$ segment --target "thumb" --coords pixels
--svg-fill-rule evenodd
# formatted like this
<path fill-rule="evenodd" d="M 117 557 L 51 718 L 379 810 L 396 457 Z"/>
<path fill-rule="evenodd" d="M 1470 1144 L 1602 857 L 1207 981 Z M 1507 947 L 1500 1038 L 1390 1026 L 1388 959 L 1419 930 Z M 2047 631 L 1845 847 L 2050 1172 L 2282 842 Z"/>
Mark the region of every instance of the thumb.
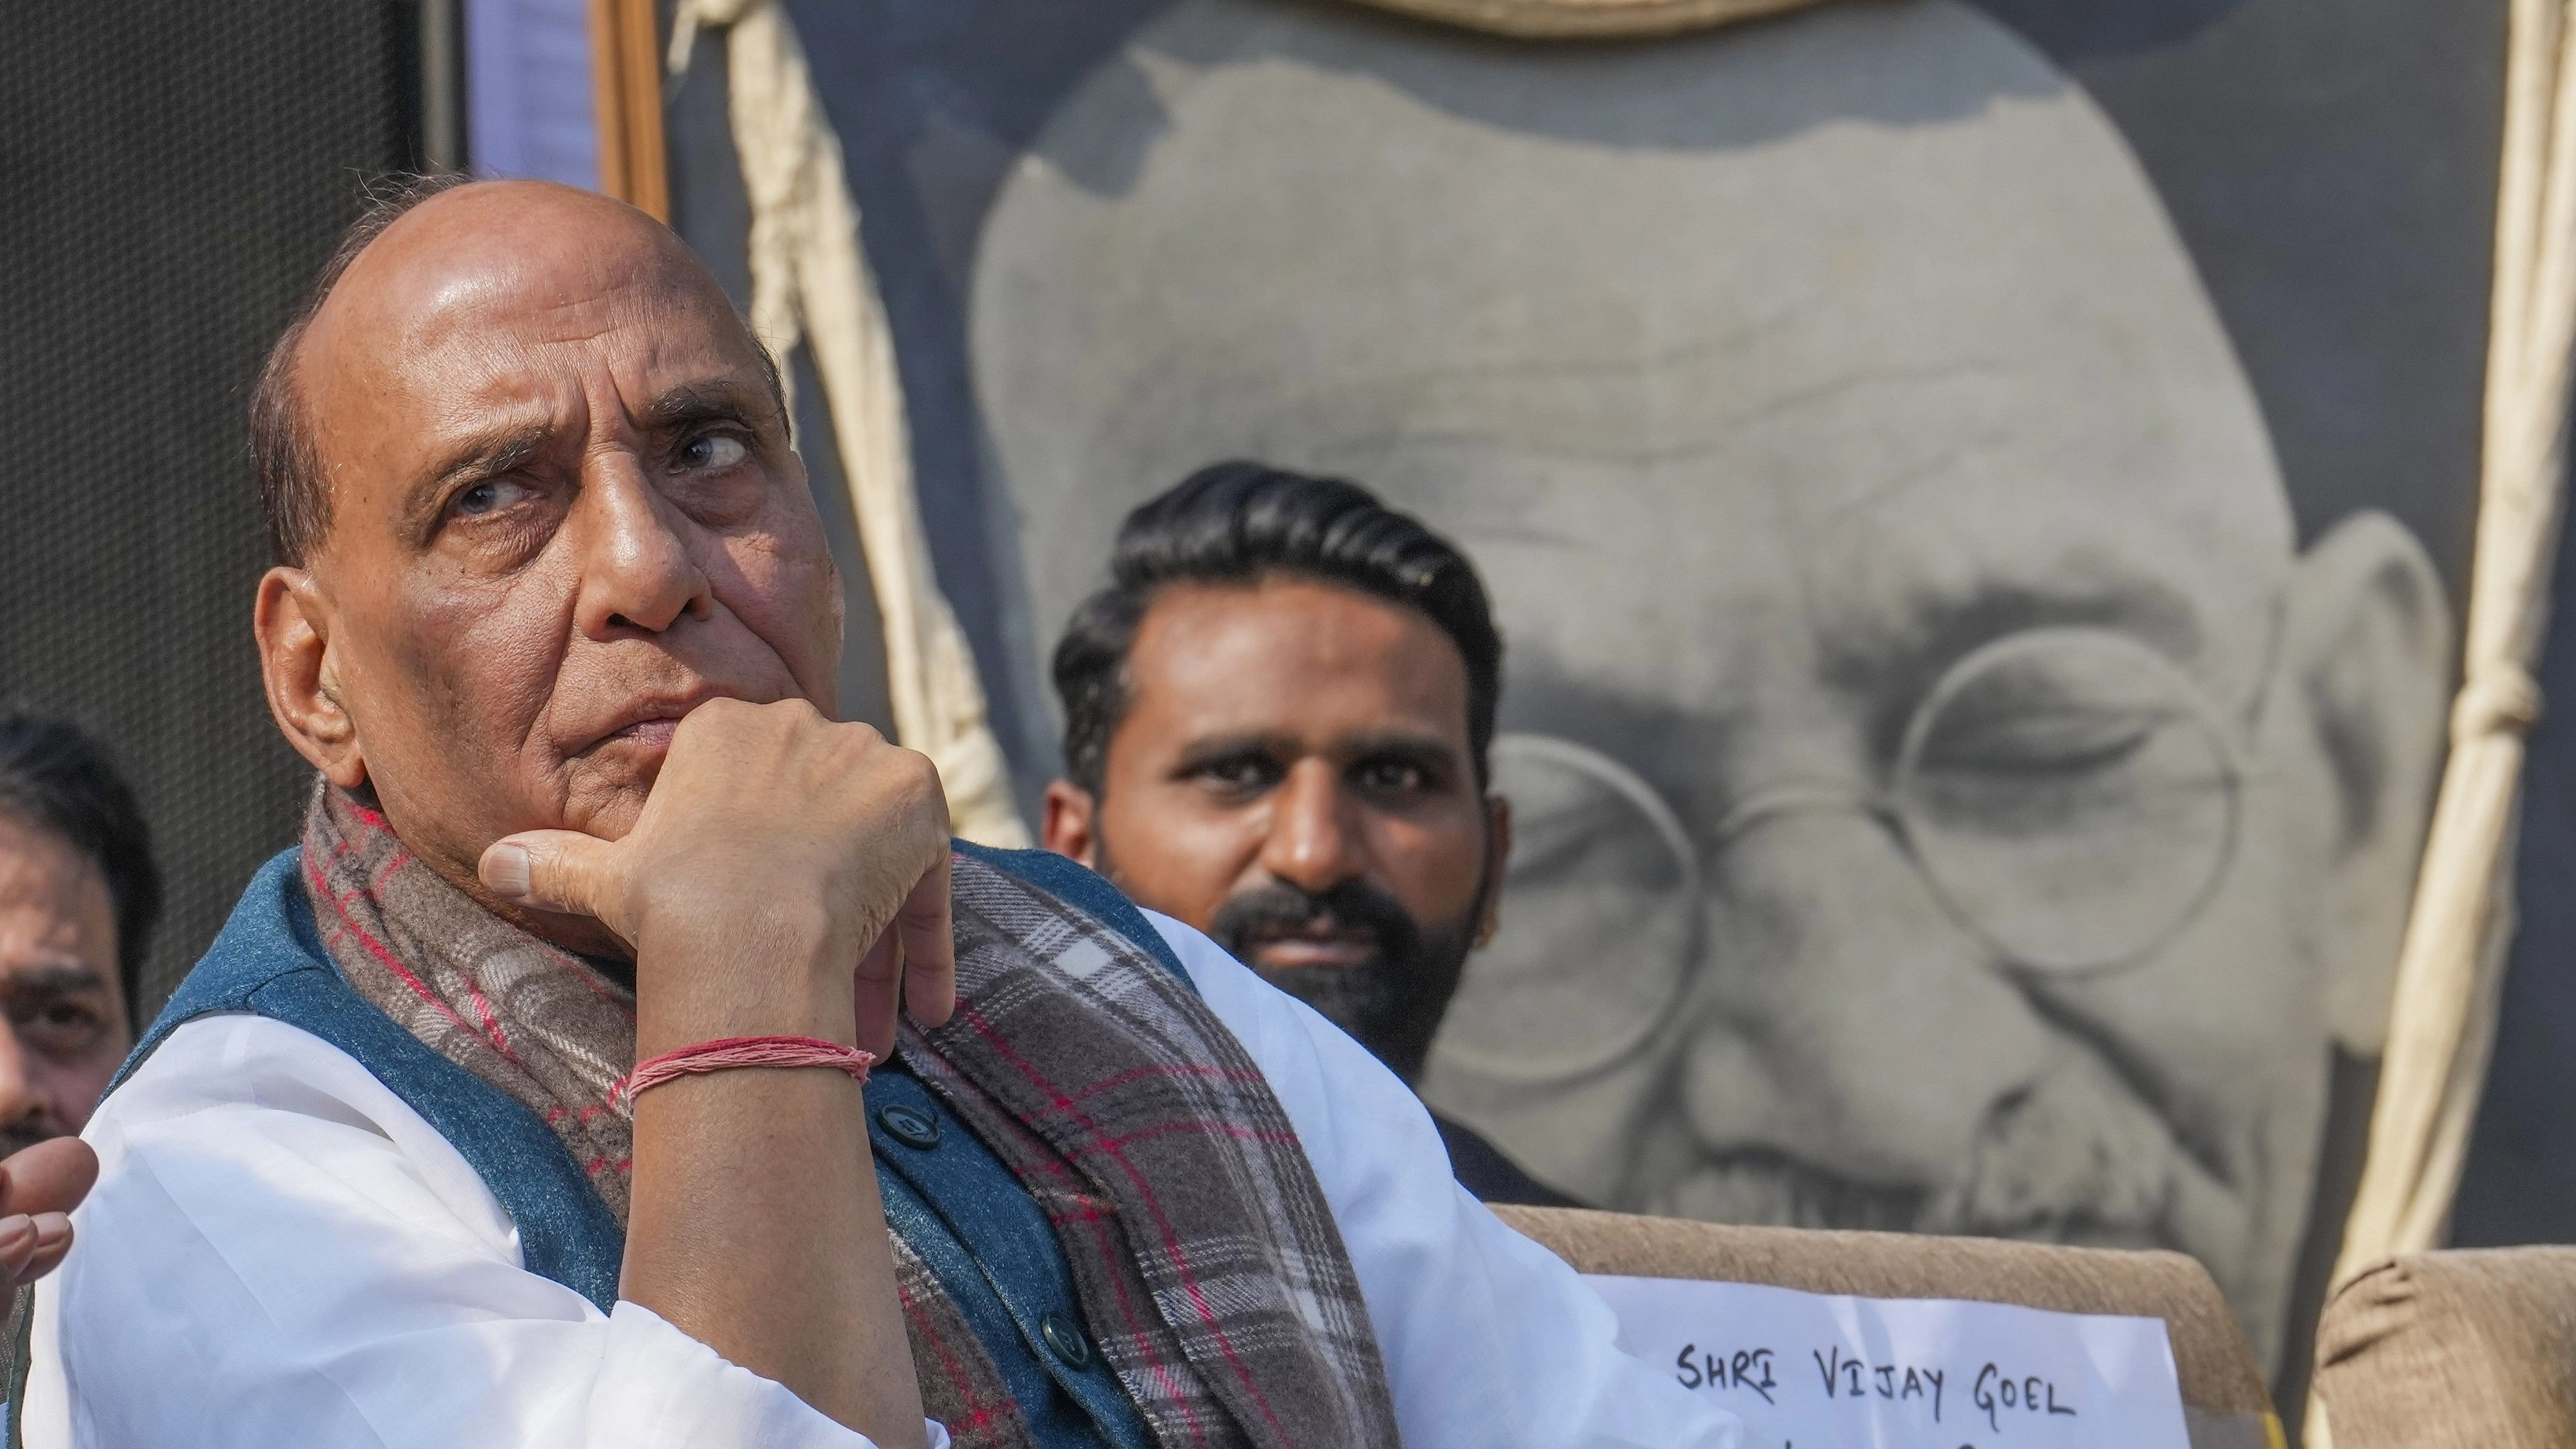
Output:
<path fill-rule="evenodd" d="M 632 935 L 622 917 L 623 890 L 616 873 L 613 844 L 573 831 L 537 830 L 507 836 L 489 846 L 478 861 L 478 876 L 486 887 L 505 901 L 539 909 L 593 917 L 631 943 Z"/>
<path fill-rule="evenodd" d="M 51 1212 L 67 1213 L 79 1206 L 98 1176 L 99 1164 L 94 1150 L 79 1138 L 65 1137 L 42 1141 L 0 1160 L 0 1213 L 13 1216 Z"/>

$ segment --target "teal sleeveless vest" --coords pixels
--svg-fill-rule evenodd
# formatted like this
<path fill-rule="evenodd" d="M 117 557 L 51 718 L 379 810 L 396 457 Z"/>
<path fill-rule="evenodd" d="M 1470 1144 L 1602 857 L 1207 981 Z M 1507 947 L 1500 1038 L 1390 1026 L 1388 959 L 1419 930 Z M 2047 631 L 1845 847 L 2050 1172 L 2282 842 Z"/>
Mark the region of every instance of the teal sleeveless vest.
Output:
<path fill-rule="evenodd" d="M 316 932 L 298 870 L 299 850 L 289 849 L 262 866 L 214 943 L 143 1035 L 109 1088 L 112 1093 L 181 1025 L 208 1015 L 244 1013 L 267 1017 L 308 1032 L 351 1056 L 430 1124 L 470 1163 L 518 1228 L 524 1267 L 578 1293 L 605 1313 L 616 1303 L 624 1232 L 552 1130 L 522 1104 L 430 1049 L 350 988 L 334 968 Z M 1049 1378 L 1031 1371 L 1023 1334 L 1012 1325 L 1020 1295 L 940 1273 L 1015 1390 L 1041 1443 L 1145 1444 L 1143 1424 L 1117 1394 L 1082 1389 L 1052 1415 L 1026 1399 L 1045 1391 Z M 1102 878 L 1069 858 L 1042 851 L 993 849 L 959 841 L 954 849 L 1063 900 L 1123 935 L 1195 990 L 1177 955 L 1141 911 Z M 31 1323 L 22 1292 L 8 1377 L 7 1445 L 19 1446 Z M 932 1264 L 963 1259 L 959 1244 L 921 1241 L 942 1230 L 917 1209 L 889 1214 L 896 1228 Z M 1013 1235 L 1017 1261 L 1063 1260 L 1034 1201 Z M 988 1182 L 997 1162 L 968 1164 Z M 1044 1243 L 1023 1242 L 1032 1226 Z"/>

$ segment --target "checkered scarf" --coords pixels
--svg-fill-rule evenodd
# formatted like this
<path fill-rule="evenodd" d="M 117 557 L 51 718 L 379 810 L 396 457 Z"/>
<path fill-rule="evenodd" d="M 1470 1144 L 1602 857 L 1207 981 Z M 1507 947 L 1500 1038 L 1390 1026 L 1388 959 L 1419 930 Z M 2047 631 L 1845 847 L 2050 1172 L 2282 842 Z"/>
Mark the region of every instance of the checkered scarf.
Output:
<path fill-rule="evenodd" d="M 1196 996 L 1126 937 L 1052 896 L 961 854 L 952 861 L 959 1006 L 950 1023 L 926 1033 L 906 1021 L 897 1047 L 905 1064 L 999 1155 L 1051 1218 L 1092 1335 L 1161 1446 L 1396 1446 L 1393 1407 L 1354 1271 L 1289 1119 L 1242 1046 Z M 540 1115 L 565 1143 L 622 1225 L 627 1215 L 632 1123 L 607 1090 L 634 1062 L 634 1005 L 627 983 L 494 917 L 407 852 L 381 815 L 341 791 L 322 788 L 307 816 L 303 873 L 327 950 L 350 985 L 433 1049 Z M 985 1348 L 927 1267 L 897 1235 L 891 1248 L 924 1404 L 962 1449 L 1033 1449 L 1033 1437 Z"/>

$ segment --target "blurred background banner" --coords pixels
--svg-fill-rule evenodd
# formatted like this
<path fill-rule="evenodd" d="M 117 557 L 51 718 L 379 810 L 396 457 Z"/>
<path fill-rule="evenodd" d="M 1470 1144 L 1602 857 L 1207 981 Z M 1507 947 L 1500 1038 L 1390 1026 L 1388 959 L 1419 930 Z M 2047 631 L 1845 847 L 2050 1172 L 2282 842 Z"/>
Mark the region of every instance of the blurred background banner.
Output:
<path fill-rule="evenodd" d="M 1201 463 L 1236 454 L 1358 478 L 1468 547 L 1492 585 L 1509 645 L 1497 771 L 1520 825 L 1499 939 L 1472 960 L 1424 1089 L 1553 1187 L 1600 1206 L 1725 1220 L 1979 1233 L 2186 1249 L 2209 1265 L 2294 1402 L 2368 1136 L 2401 937 L 2444 757 L 2477 521 L 2508 43 L 2506 0 L 1839 0 L 1806 6 L 1688 0 L 941 0 L 351 0 L 225 22 L 168 6 L 55 4 L 5 60 L 6 151 L 9 360 L 25 391 L 65 397 L 67 463 L 15 473 L 0 566 L 22 605 L 0 629 L 0 687 L 90 722 L 135 766 L 173 860 L 165 988 L 261 856 L 286 842 L 304 778 L 260 708 L 245 616 L 260 543 L 239 422 L 257 355 L 370 173 L 434 163 L 597 185 L 670 217 L 784 356 L 801 447 L 851 595 L 841 707 L 939 755 L 978 832 L 1011 839 L 1059 764 L 1044 659 L 1124 509 Z M 2563 1110 L 2576 1015 L 2572 746 L 2546 718 L 2531 736 L 2516 947 L 2453 1222 L 2463 1242 L 2576 1240 L 2576 1119 Z M 2559 647 L 2539 683 L 2576 696 L 2576 650 Z"/>
<path fill-rule="evenodd" d="M 1606 1206 L 1735 1220 L 1990 1233 L 2189 1249 L 2209 1264 L 2272 1362 L 2297 1365 L 2359 1166 L 2397 948 L 2442 751 L 2477 487 L 2504 39 L 2502 7 L 2234 3 L 2047 6 L 1855 3 L 1624 42 L 1528 42 L 1339 5 L 1240 0 L 790 6 L 843 146 L 902 367 L 931 547 L 977 652 L 1025 802 L 1056 765 L 1043 651 L 1097 571 L 1118 512 L 1205 460 L 1239 453 L 1360 478 L 1463 540 L 1489 575 L 1511 647 L 1497 767 L 1521 824 L 1500 939 L 1470 965 L 1425 1091 L 1558 1189 Z"/>

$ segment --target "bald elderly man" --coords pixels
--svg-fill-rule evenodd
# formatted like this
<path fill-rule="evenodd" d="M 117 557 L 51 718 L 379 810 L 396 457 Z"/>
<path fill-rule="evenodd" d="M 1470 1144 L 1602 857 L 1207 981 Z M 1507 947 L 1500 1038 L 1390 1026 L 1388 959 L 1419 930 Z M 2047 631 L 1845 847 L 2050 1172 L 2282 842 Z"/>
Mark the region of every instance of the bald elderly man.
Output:
<path fill-rule="evenodd" d="M 831 723 L 841 597 L 768 361 L 705 271 L 664 228 L 619 203 L 538 183 L 479 183 L 398 197 L 358 225 L 273 353 L 254 402 L 255 449 L 281 562 L 259 584 L 254 625 L 275 720 L 321 777 L 300 844 L 265 867 L 87 1129 L 102 1166 L 67 1275 L 36 1301 L 23 1442 L 44 1446 L 1325 1445 L 1735 1446 L 1734 1422 L 1616 1349 L 1611 1314 L 1560 1262 L 1505 1229 L 1450 1181 L 1428 1116 L 1368 1053 L 1183 926 L 1146 916 L 1068 861 L 953 848 L 935 772 L 863 726 Z"/>
<path fill-rule="evenodd" d="M 1122 511 L 1204 459 L 1239 456 L 1359 479 L 1475 556 L 1516 659 L 1491 752 L 1515 832 L 1497 939 L 1470 963 L 1421 1082 L 1425 1097 L 1556 1188 L 1603 1206 L 1724 1221 L 1969 1233 L 2188 1250 L 2206 1263 L 2266 1353 L 2285 1343 L 2299 1244 L 2315 1210 L 2333 1107 L 2364 1109 L 2444 718 L 2450 618 L 2423 549 L 2387 516 L 2331 509 L 2299 536 L 2261 414 L 2211 302 L 2137 160 L 2084 92 L 2010 31 L 1959 0 L 1826 6 L 1760 25 L 1620 47 L 1502 47 L 1344 7 L 1178 0 L 1073 92 L 1002 184 L 978 244 L 970 308 L 977 397 L 1021 533 L 1039 632 L 1073 613 Z"/>

